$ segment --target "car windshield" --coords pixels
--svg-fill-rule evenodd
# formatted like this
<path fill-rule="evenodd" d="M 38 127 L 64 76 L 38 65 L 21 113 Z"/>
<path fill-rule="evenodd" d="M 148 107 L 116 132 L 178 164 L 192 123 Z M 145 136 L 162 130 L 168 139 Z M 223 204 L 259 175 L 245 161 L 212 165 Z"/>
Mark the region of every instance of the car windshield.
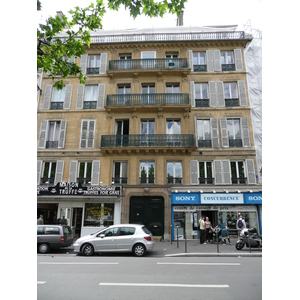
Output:
<path fill-rule="evenodd" d="M 150 235 L 151 233 L 151 231 L 150 231 L 144 226 L 143 225 L 142 229 L 145 233 Z"/>

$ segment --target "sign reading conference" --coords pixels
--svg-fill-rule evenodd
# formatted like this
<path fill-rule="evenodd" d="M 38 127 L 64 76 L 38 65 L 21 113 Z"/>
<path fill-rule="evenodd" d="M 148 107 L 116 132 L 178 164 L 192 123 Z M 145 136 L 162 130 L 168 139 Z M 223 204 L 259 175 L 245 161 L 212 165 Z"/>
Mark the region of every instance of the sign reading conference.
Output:
<path fill-rule="evenodd" d="M 242 194 L 202 194 L 201 197 L 201 204 L 242 204 L 244 203 Z"/>

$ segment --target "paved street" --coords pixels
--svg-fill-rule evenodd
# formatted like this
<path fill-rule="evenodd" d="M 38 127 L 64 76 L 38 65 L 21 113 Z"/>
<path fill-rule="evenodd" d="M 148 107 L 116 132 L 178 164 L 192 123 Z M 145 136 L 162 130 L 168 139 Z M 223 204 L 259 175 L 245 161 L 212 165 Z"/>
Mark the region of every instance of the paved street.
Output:
<path fill-rule="evenodd" d="M 131 299 L 159 299 L 163 300 L 172 299 L 201 299 L 218 299 L 230 299 L 257 300 L 261 299 L 262 289 L 262 257 L 174 257 L 149 255 L 140 259 L 127 254 L 115 255 L 96 255 L 92 257 L 86 257 L 74 254 L 58 253 L 51 254 L 37 256 L 37 299 L 81 299 L 85 298 L 92 299 L 120 299 L 124 300 Z"/>

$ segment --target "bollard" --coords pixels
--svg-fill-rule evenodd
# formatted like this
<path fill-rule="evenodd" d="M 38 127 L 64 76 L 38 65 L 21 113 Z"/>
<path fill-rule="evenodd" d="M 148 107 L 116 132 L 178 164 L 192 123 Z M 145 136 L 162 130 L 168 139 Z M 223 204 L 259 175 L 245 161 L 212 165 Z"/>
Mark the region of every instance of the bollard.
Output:
<path fill-rule="evenodd" d="M 179 248 L 179 244 L 178 235 L 178 226 L 176 226 L 177 228 L 177 248 Z"/>

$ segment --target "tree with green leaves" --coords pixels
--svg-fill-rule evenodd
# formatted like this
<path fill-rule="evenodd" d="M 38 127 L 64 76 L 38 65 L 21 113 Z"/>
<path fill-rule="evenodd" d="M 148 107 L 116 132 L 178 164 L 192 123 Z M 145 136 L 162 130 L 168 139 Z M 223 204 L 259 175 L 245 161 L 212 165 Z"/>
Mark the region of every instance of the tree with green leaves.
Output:
<path fill-rule="evenodd" d="M 70 20 L 64 15 L 51 17 L 46 20 L 44 24 L 39 24 L 37 31 L 37 69 L 42 68 L 52 79 L 56 88 L 61 90 L 64 86 L 63 80 L 69 76 L 74 76 L 78 77 L 81 84 L 85 84 L 86 78 L 82 73 L 81 68 L 70 58 L 85 54 L 85 45 L 90 46 L 91 40 L 90 31 L 102 29 L 102 19 L 106 11 L 105 5 L 103 4 L 103 0 L 96 0 L 96 2 L 91 4 L 85 8 L 76 7 L 68 12 L 70 15 Z M 117 11 L 123 4 L 129 11 L 134 20 L 139 15 L 145 15 L 151 17 L 162 17 L 167 13 L 175 14 L 179 17 L 181 12 L 184 8 L 184 5 L 187 0 L 162 0 L 158 2 L 154 0 L 108 0 L 108 9 Z M 42 10 L 42 5 L 40 0 L 37 0 L 37 10 Z M 60 77 L 56 76 L 60 73 Z"/>

